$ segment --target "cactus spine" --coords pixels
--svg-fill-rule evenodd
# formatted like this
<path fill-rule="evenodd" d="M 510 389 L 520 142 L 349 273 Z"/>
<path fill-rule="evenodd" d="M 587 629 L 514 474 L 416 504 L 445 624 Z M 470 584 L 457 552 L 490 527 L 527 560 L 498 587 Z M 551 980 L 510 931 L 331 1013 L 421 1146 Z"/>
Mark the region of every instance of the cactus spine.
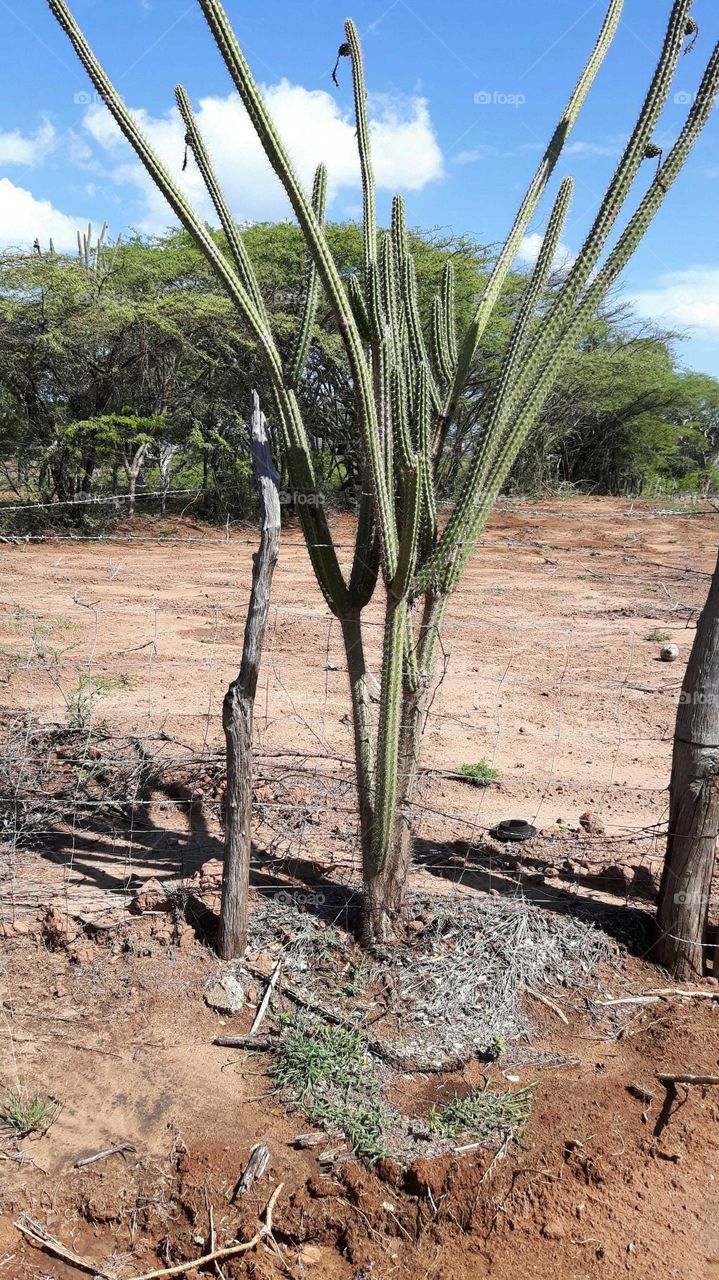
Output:
<path fill-rule="evenodd" d="M 343 632 L 352 699 L 368 938 L 383 942 L 401 927 L 411 846 L 411 806 L 417 775 L 421 732 L 446 600 L 458 582 L 504 481 L 559 372 L 603 298 L 642 239 L 708 120 L 719 85 L 719 46 L 713 50 L 697 94 L 674 146 L 663 155 L 644 195 L 611 251 L 599 262 L 647 156 L 658 156 L 653 134 L 671 88 L 679 56 L 698 35 L 689 0 L 674 0 L 659 60 L 636 124 L 582 247 L 538 325 L 537 310 L 547 297 L 547 282 L 571 202 L 573 185 L 568 177 L 561 183 L 534 270 L 529 278 L 500 372 L 488 395 L 481 432 L 443 531 L 438 532 L 436 482 L 444 446 L 480 343 L 528 229 L 619 24 L 624 0 L 610 0 L 599 36 L 520 205 L 515 221 L 490 273 L 466 333 L 456 334 L 453 262 L 447 262 L 426 333 L 420 314 L 415 264 L 401 196 L 394 197 L 390 231 L 378 229 L 362 50 L 354 23 L 345 23 L 346 51 L 351 61 L 358 148 L 363 192 L 363 271 L 344 285 L 323 231 L 327 177 L 321 165 L 309 196 L 297 177 L 220 1 L 197 0 L 269 161 L 289 198 L 307 246 L 305 293 L 294 349 L 283 363 L 250 259 L 215 174 L 184 89 L 176 90 L 187 142 L 213 202 L 227 245 L 223 251 L 151 150 L 75 23 L 65 0 L 47 1 L 126 138 L 213 269 L 254 337 L 266 363 L 285 460 L 294 488 L 319 500 L 301 507 L 304 534 L 318 583 Z M 359 438 L 365 473 L 350 580 L 343 577 L 323 510 L 297 396 L 310 350 L 321 289 L 335 317 L 353 382 Z M 381 571 L 386 603 L 379 723 L 374 734 L 364 655 L 361 613 L 377 588 Z M 422 598 L 421 617 L 414 620 L 414 603 Z"/>

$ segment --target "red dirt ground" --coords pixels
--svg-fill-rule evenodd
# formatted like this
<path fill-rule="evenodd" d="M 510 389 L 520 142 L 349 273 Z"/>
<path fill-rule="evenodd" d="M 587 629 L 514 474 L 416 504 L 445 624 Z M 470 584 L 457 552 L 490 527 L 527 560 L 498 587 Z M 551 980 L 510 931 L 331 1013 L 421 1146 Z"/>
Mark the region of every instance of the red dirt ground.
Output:
<path fill-rule="evenodd" d="M 0 1164 L 0 1277 L 76 1277 L 80 1272 L 25 1242 L 13 1223 L 28 1212 L 67 1247 L 126 1278 L 203 1253 L 210 1205 L 219 1239 L 250 1237 L 274 1186 L 283 1181 L 270 1243 L 223 1267 L 225 1276 L 438 1280 L 496 1277 L 719 1280 L 719 1090 L 680 1087 L 667 1116 L 657 1071 L 718 1072 L 717 999 L 666 999 L 624 1010 L 593 1007 L 567 988 L 550 993 L 569 1021 L 527 997 L 533 1048 L 561 1054 L 570 1065 L 516 1068 L 521 1085 L 536 1081 L 535 1103 L 523 1142 L 500 1159 L 475 1151 L 401 1169 L 387 1161 L 371 1171 L 350 1160 L 320 1165 L 318 1151 L 294 1145 L 307 1123 L 269 1097 L 260 1059 L 211 1045 L 220 1030 L 249 1029 L 251 1012 L 223 1021 L 202 1004 L 202 984 L 218 965 L 210 948 L 183 923 L 169 933 L 163 918 L 126 916 L 128 890 L 147 878 L 190 874 L 219 848 L 220 827 L 208 783 L 193 808 L 157 795 L 130 829 L 78 831 L 71 817 L 48 833 L 47 853 L 8 850 L 2 905 L 0 1086 L 52 1092 L 63 1107 L 47 1134 L 5 1148 Z M 431 712 L 418 817 L 420 860 L 414 886 L 447 893 L 516 892 L 518 883 L 549 901 L 558 893 L 558 867 L 572 864 L 562 887 L 622 910 L 651 907 L 652 880 L 661 852 L 676 698 L 692 636 L 690 611 L 702 607 L 716 551 L 715 513 L 661 514 L 648 505 L 585 499 L 552 504 L 506 504 L 496 515 L 448 619 L 445 675 Z M 226 683 L 235 673 L 250 571 L 250 534 L 229 542 L 189 520 L 141 523 L 115 541 L 48 541 L 5 547 L 4 710 L 10 716 L 30 706 L 38 720 L 66 720 L 81 674 L 113 680 L 97 693 L 92 713 L 149 741 L 160 732 L 208 755 L 220 745 L 219 707 Z M 299 881 L 316 862 L 331 881 L 351 880 L 355 870 L 351 792 L 337 806 L 336 789 L 346 783 L 350 743 L 340 638 L 312 583 L 299 536 L 290 530 L 284 538 L 257 722 L 264 782 L 258 813 L 258 857 L 276 831 L 275 858 L 292 856 Z M 84 922 L 121 921 L 64 951 L 47 949 L 38 917 L 50 901 Z M 545 832 L 524 864 L 510 865 L 485 830 L 506 816 L 526 816 Z M 478 1078 L 475 1064 L 460 1077 L 407 1078 L 396 1087 L 406 1109 L 423 1115 L 434 1100 Z M 601 980 L 616 997 L 668 985 L 661 972 L 638 954 Z M 237 1178 L 258 1140 L 271 1148 L 270 1170 L 243 1200 L 231 1202 Z M 484 756 L 501 770 L 501 785 L 477 791 L 447 774 Z M 77 1171 L 75 1159 L 125 1140 L 137 1149 Z M 660 664 L 653 629 L 672 634 L 683 660 Z M 288 779 L 281 769 L 287 750 L 315 756 Z M 605 831 L 587 834 L 577 821 L 588 809 Z M 626 872 L 621 891 L 601 873 L 617 865 Z M 654 1095 L 647 1105 L 627 1090 L 636 1083 Z M 717 977 L 696 984 L 710 998 L 718 988 Z"/>

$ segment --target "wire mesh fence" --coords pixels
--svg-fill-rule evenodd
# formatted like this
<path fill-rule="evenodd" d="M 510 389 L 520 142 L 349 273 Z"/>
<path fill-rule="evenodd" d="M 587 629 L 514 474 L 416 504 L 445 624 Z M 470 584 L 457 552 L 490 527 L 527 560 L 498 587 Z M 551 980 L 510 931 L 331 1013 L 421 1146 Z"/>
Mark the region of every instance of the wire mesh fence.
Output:
<path fill-rule="evenodd" d="M 561 910 L 623 913 L 624 928 L 641 930 L 653 907 L 665 839 L 673 726 L 683 666 L 658 661 L 661 638 L 670 635 L 687 658 L 695 619 L 706 593 L 716 513 L 711 506 L 673 512 L 586 500 L 578 504 L 503 504 L 450 608 L 423 743 L 422 770 L 415 808 L 414 889 L 451 894 L 521 895 Z M 220 705 L 239 662 L 255 535 L 249 527 L 214 529 L 169 517 L 90 538 L 46 532 L 5 546 L 5 605 L 0 614 L 3 744 L 0 807 L 5 854 L 2 922 L 13 928 L 48 902 L 60 899 L 94 919 L 125 908 L 137 885 L 152 875 L 188 880 L 209 860 L 221 858 L 224 763 Z M 255 884 L 258 893 L 304 895 L 309 910 L 321 901 L 352 903 L 359 891 L 358 835 L 347 675 L 340 629 L 314 586 L 300 534 L 291 526 L 285 531 L 256 705 Z M 382 611 L 372 605 L 364 621 L 371 697 L 379 697 Z M 523 819 L 538 831 L 527 844 L 505 844 L 493 834 L 505 819 Z M 351 555 L 350 518 L 337 517 L 341 556 Z"/>

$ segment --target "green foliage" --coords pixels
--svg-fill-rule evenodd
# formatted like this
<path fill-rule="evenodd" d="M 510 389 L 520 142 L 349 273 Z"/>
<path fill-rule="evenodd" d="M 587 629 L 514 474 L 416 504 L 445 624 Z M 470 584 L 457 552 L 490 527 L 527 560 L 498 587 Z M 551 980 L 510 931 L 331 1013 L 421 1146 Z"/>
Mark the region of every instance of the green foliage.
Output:
<path fill-rule="evenodd" d="M 670 633 L 661 630 L 657 628 L 655 628 L 644 637 L 648 641 L 659 643 L 670 641 L 671 637 Z"/>
<path fill-rule="evenodd" d="M 96 701 L 119 689 L 127 689 L 132 687 L 135 678 L 125 674 L 118 676 L 93 676 L 81 672 L 77 686 L 66 695 L 69 728 L 80 731 L 87 730 L 93 723 Z M 95 725 L 95 729 L 101 729 L 103 725 Z"/>
<path fill-rule="evenodd" d="M 531 1113 L 534 1086 L 528 1086 L 515 1092 L 508 1090 L 498 1090 L 486 1082 L 484 1088 L 475 1090 L 464 1096 L 455 1093 L 454 1097 L 440 1107 L 434 1106 L 430 1109 L 429 1126 L 432 1133 L 447 1138 L 468 1138 L 483 1142 L 501 1142 L 507 1139 L 517 1140 L 521 1137 Z"/>
<path fill-rule="evenodd" d="M 294 1095 L 299 1102 L 303 1102 L 321 1086 L 356 1084 L 367 1078 L 368 1072 L 367 1052 L 364 1038 L 360 1032 L 347 1031 L 342 1028 L 300 1023 L 287 1036 L 275 1055 L 271 1073 L 279 1088 Z"/>
<path fill-rule="evenodd" d="M 4 1100 L 0 1105 L 0 1113 L 5 1121 L 11 1126 L 20 1139 L 40 1130 L 47 1130 L 60 1110 L 57 1098 L 49 1094 L 31 1094 L 26 1087 L 19 1086 L 14 1090 L 8 1090 Z"/>
<path fill-rule="evenodd" d="M 500 780 L 501 774 L 499 770 L 491 765 L 486 759 L 483 758 L 474 764 L 463 764 L 460 768 L 460 775 L 469 782 L 478 787 L 487 787 Z"/>
<path fill-rule="evenodd" d="M 383 1138 L 384 1115 L 381 1106 L 364 1101 L 367 1094 L 376 1093 L 377 1085 L 367 1054 L 365 1039 L 361 1033 L 299 1020 L 278 1046 L 270 1071 L 277 1088 L 285 1097 L 300 1105 L 311 1122 L 341 1131 L 357 1156 L 370 1162 L 388 1154 Z"/>

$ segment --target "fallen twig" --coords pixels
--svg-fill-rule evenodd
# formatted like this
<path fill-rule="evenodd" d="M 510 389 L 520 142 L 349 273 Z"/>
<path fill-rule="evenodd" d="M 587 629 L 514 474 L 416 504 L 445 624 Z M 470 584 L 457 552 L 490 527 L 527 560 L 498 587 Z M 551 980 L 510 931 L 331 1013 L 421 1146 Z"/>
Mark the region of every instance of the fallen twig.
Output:
<path fill-rule="evenodd" d="M 250 1031 L 250 1035 L 255 1035 L 265 1017 L 272 995 L 280 976 L 282 969 L 282 958 L 276 964 L 261 1003 L 258 1009 Z"/>
<path fill-rule="evenodd" d="M 115 1154 L 134 1153 L 136 1150 L 135 1146 L 125 1140 L 112 1147 L 89 1156 L 80 1158 L 74 1162 L 74 1168 L 81 1168 L 102 1160 Z"/>
<path fill-rule="evenodd" d="M 553 1011 L 565 1025 L 569 1025 L 568 1019 L 564 1013 L 558 1005 L 546 996 L 530 987 L 526 987 L 525 989 L 529 995 Z"/>
<path fill-rule="evenodd" d="M 659 1083 L 672 1088 L 678 1084 L 688 1085 L 709 1086 L 715 1086 L 719 1085 L 719 1075 L 672 1074 L 658 1073 L 657 1076 Z"/>
<path fill-rule="evenodd" d="M 276 1048 L 279 1042 L 278 1038 L 269 1036 L 259 1037 L 248 1034 L 216 1036 L 212 1043 L 217 1046 L 229 1048 L 246 1048 L 260 1051 Z"/>
<path fill-rule="evenodd" d="M 270 1155 L 268 1147 L 264 1144 L 258 1143 L 252 1150 L 247 1164 L 237 1183 L 231 1199 L 233 1203 L 238 1196 L 246 1192 L 265 1172 L 269 1163 Z"/>
<path fill-rule="evenodd" d="M 133 1280 L 163 1280 L 167 1277 L 177 1276 L 206 1265 L 211 1262 L 223 1260 L 249 1251 L 257 1246 L 261 1241 L 272 1234 L 272 1215 L 276 1202 L 284 1186 L 281 1182 L 275 1189 L 267 1205 L 265 1212 L 265 1220 L 255 1235 L 248 1241 L 213 1251 L 199 1258 L 187 1261 L 170 1268 L 166 1268 L 145 1273 L 140 1276 L 134 1277 Z"/>
<path fill-rule="evenodd" d="M 655 1003 L 668 997 L 681 998 L 719 1000 L 719 989 L 711 991 L 686 990 L 675 988 L 656 989 L 637 995 L 610 999 L 600 1002 L 603 1007 L 639 1003 Z"/>
<path fill-rule="evenodd" d="M 20 1220 L 14 1223 L 15 1227 L 38 1248 L 44 1249 L 65 1262 L 96 1277 L 107 1279 L 107 1273 L 100 1268 L 97 1262 L 77 1255 L 66 1248 L 39 1223 L 25 1215 Z"/>

